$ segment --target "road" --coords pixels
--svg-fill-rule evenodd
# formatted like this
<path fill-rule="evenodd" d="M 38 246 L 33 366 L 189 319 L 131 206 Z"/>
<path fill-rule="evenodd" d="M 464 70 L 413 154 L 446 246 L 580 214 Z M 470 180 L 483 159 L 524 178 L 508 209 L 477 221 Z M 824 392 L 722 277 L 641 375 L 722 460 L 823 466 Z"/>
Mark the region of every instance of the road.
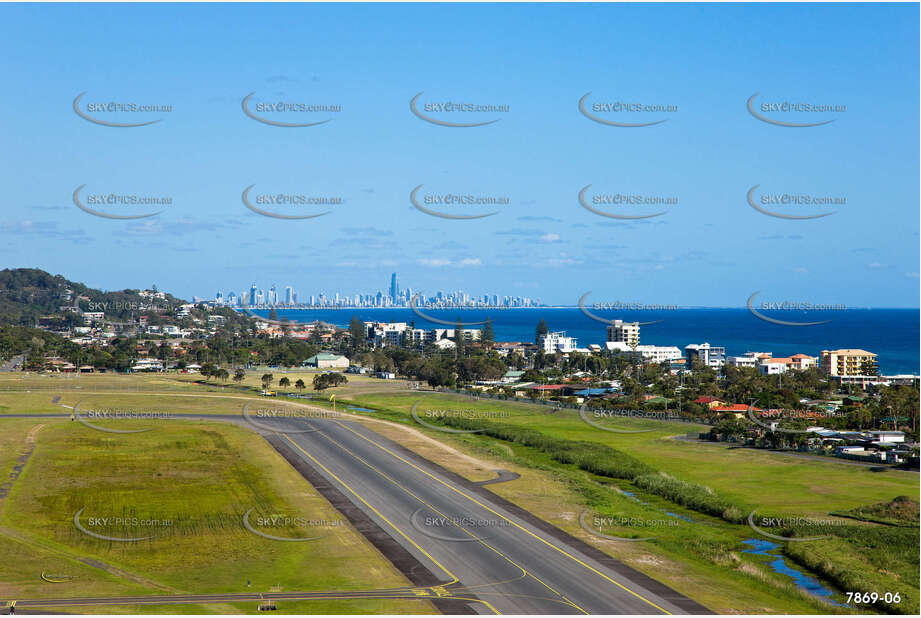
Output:
<path fill-rule="evenodd" d="M 529 514 L 492 493 L 424 459 L 357 422 L 332 418 L 259 418 L 260 433 L 293 463 L 305 464 L 337 490 L 439 580 L 439 585 L 415 589 L 414 595 L 471 601 L 468 606 L 477 613 L 545 614 L 623 614 L 710 613 L 704 607 Z M 243 419 L 225 414 L 198 418 L 239 422 Z M 39 607 L 50 601 L 21 600 L 19 607 Z M 167 602 L 191 602 L 190 595 Z"/>
<path fill-rule="evenodd" d="M 317 418 L 307 421 L 273 420 L 282 438 L 291 445 L 295 452 L 341 491 L 426 567 L 443 579 L 444 584 L 455 596 L 472 594 L 489 603 L 476 606 L 477 611 L 522 614 L 631 614 L 702 613 L 707 611 L 664 586 L 621 565 L 617 572 L 586 551 L 564 533 L 544 530 L 534 525 L 533 517 L 524 517 L 488 491 L 474 491 L 474 484 L 462 484 L 439 467 L 416 456 L 357 422 Z"/>

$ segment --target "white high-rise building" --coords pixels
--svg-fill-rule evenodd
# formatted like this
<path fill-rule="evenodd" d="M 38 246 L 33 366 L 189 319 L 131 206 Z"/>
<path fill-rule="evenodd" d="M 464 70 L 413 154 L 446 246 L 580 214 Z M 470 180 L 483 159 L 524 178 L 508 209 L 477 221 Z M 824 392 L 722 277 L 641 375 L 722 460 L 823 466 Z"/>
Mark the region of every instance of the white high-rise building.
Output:
<path fill-rule="evenodd" d="M 543 335 L 538 339 L 538 346 L 546 353 L 552 353 L 559 352 L 566 353 L 574 351 L 577 347 L 577 339 L 573 337 L 567 337 L 564 330 L 559 332 L 550 332 Z"/>
<path fill-rule="evenodd" d="M 686 346 L 687 368 L 692 368 L 693 359 L 698 359 L 705 365 L 714 369 L 717 369 L 725 363 L 725 347 L 713 346 L 706 342 L 702 344 L 691 344 Z"/>
<path fill-rule="evenodd" d="M 640 339 L 640 327 L 638 322 L 624 322 L 620 320 L 614 320 L 611 324 L 607 326 L 607 341 L 617 343 L 623 343 L 631 347 L 639 345 Z"/>

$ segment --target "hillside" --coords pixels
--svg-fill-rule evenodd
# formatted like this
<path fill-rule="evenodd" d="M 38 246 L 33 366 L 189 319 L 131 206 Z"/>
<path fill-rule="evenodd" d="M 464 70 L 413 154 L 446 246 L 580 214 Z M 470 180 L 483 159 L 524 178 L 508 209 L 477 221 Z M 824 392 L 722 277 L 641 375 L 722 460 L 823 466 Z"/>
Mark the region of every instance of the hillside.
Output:
<path fill-rule="evenodd" d="M 52 316 L 59 317 L 66 323 L 77 319 L 75 314 L 87 311 L 103 311 L 108 319 L 115 320 L 126 319 L 140 315 L 155 315 L 172 312 L 180 305 L 187 302 L 165 293 L 155 298 L 136 289 L 106 292 L 91 288 L 81 283 L 71 281 L 60 275 L 52 275 L 39 269 L 5 269 L 0 272 L 0 325 L 36 326 L 40 318 Z M 68 307 L 76 307 L 76 311 Z"/>

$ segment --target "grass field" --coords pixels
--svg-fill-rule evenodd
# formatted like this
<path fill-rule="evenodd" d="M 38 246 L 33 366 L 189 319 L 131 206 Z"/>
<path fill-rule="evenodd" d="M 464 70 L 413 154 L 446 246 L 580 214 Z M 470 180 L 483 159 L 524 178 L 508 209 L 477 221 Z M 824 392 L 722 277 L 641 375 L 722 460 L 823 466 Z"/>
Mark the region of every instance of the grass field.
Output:
<path fill-rule="evenodd" d="M 520 481 L 492 486 L 492 490 L 508 498 L 720 612 L 783 613 L 849 612 L 854 610 L 828 606 L 791 585 L 788 579 L 771 571 L 765 558 L 744 553 L 743 540 L 759 536 L 747 525 L 736 525 L 681 507 L 626 482 L 600 477 L 561 464 L 539 450 L 475 434 L 459 435 L 428 429 L 411 418 L 412 406 L 418 402 L 417 415 L 426 420 L 426 411 L 448 412 L 535 429 L 548 436 L 605 444 L 680 479 L 702 484 L 762 515 L 840 520 L 828 513 L 906 495 L 918 499 L 918 473 L 894 470 L 873 473 L 869 467 L 714 444 L 690 442 L 674 439 L 700 428 L 685 423 L 622 419 L 597 422 L 616 429 L 653 431 L 631 434 L 606 432 L 582 421 L 577 412 L 511 401 L 477 400 L 459 395 L 423 393 L 377 393 L 346 400 L 378 411 L 368 415 L 389 418 L 434 436 L 466 452 L 475 452 L 492 460 L 491 464 L 473 466 L 459 457 L 443 457 L 440 463 L 461 473 L 472 470 L 474 476 L 484 467 L 509 467 L 523 475 Z M 786 543 L 797 548 L 784 556 L 787 563 L 821 580 L 826 572 L 840 588 L 837 598 L 843 601 L 844 582 L 902 590 L 903 604 L 883 610 L 910 614 L 918 605 L 917 531 L 906 535 L 883 528 L 872 542 L 864 542 L 858 526 L 834 527 L 830 538 L 809 543 Z M 608 541 L 585 533 L 577 521 L 583 508 L 590 508 L 591 517 L 607 517 L 627 525 L 608 525 L 603 532 L 625 538 L 654 538 L 641 543 Z M 846 574 L 826 566 L 849 565 Z"/>
<path fill-rule="evenodd" d="M 368 394 L 353 400 L 370 408 L 377 407 L 402 413 L 409 421 L 412 407 L 418 401 L 417 414 L 425 420 L 426 409 L 462 411 L 467 414 L 532 428 L 551 436 L 572 440 L 598 442 L 629 453 L 633 457 L 658 469 L 686 480 L 708 485 L 718 492 L 751 508 L 790 515 L 823 515 L 832 510 L 844 510 L 889 499 L 902 494 L 918 496 L 918 474 L 906 471 L 890 470 L 883 473 L 872 472 L 869 467 L 851 465 L 838 460 L 825 461 L 751 449 L 731 448 L 725 444 L 677 440 L 689 432 L 706 431 L 708 427 L 680 422 L 664 422 L 652 420 L 624 419 L 595 421 L 613 428 L 628 430 L 652 430 L 645 433 L 628 434 L 607 432 L 581 421 L 578 411 L 565 409 L 552 412 L 540 405 L 484 399 L 476 400 L 460 395 L 425 393 Z"/>
<path fill-rule="evenodd" d="M 318 590 L 367 590 L 409 585 L 407 581 L 260 437 L 244 428 L 222 423 L 177 420 L 156 424 L 156 431 L 130 434 L 103 433 L 67 419 L 0 419 L 0 470 L 6 478 L 34 438 L 34 449 L 0 506 L 0 595 L 1 599 L 165 593 Z M 361 601 L 291 602 L 287 610 L 320 613 L 363 613 L 368 611 L 429 614 L 433 609 L 426 601 Z M 260 537 L 243 527 L 243 514 L 252 509 L 249 520 L 256 529 L 278 537 L 319 537 L 305 542 L 283 542 Z M 140 396 L 116 397 L 120 409 L 143 402 L 147 409 L 162 404 Z M 101 540 L 80 531 L 73 520 L 80 509 L 83 529 L 117 539 L 151 537 L 142 541 Z M 201 609 L 223 613 L 239 611 L 236 607 L 217 605 Z M 100 421 L 100 425 L 123 428 L 126 421 Z M 57 583 L 43 582 L 42 573 L 57 575 Z M 301 518 L 285 526 L 271 518 Z M 12 401 L 2 413 L 22 412 Z M 17 400 L 28 409 L 33 404 L 29 398 Z M 117 613 L 116 608 L 99 608 L 100 612 Z M 103 519 L 122 518 L 125 523 L 115 523 Z M 154 614 L 150 608 L 128 608 Z"/>
<path fill-rule="evenodd" d="M 918 498 L 918 474 L 894 470 L 875 472 L 864 466 L 674 439 L 703 427 L 683 423 L 636 420 L 597 421 L 620 430 L 651 430 L 644 433 L 612 433 L 582 422 L 577 412 L 524 403 L 411 391 L 408 383 L 349 375 L 350 384 L 318 395 L 317 399 L 291 402 L 329 408 L 328 394 L 336 392 L 340 412 L 357 406 L 375 410 L 355 417 L 361 422 L 474 481 L 492 477 L 496 468 L 508 468 L 523 475 L 518 481 L 491 486 L 492 490 L 721 613 L 847 613 L 855 610 L 829 606 L 792 585 L 788 578 L 773 572 L 766 558 L 745 553 L 744 540 L 759 536 L 746 525 L 733 524 L 677 505 L 621 479 L 605 478 L 559 462 L 538 449 L 478 434 L 451 434 L 426 427 L 412 419 L 409 412 L 418 401 L 417 414 L 431 424 L 439 424 L 430 411 L 455 413 L 539 431 L 553 438 L 606 445 L 684 481 L 705 485 L 733 502 L 770 516 L 818 517 L 889 500 L 900 494 Z M 175 413 L 240 414 L 246 401 L 270 402 L 274 406 L 285 406 L 284 400 L 259 397 L 261 370 L 251 372 L 243 385 L 201 385 L 195 375 L 83 376 L 69 380 L 34 376 L 16 381 L 0 375 L 0 411 L 60 412 L 80 401 L 81 409 L 167 410 Z M 889 611 L 907 613 L 917 605 L 917 542 L 892 552 L 855 546 L 855 539 L 839 536 L 809 543 L 787 543 L 786 563 L 819 579 L 826 587 L 850 590 L 843 583 L 907 588 L 906 603 Z M 174 530 L 175 537 L 190 540 L 201 534 L 224 536 L 226 515 L 241 513 L 240 495 L 256 495 L 243 474 L 221 491 L 205 490 L 208 517 L 181 501 L 163 502 L 155 493 L 142 502 L 123 487 L 120 501 L 105 505 L 113 511 L 126 501 L 138 502 L 152 514 L 157 504 L 187 512 L 188 528 Z M 130 422 L 132 427 L 158 429 L 141 435 L 155 449 L 186 442 L 184 426 L 195 426 L 201 437 L 191 450 L 197 455 L 214 452 L 204 436 L 226 425 L 175 420 Z M 32 517 L 29 524 L 64 547 L 102 542 L 75 538 L 72 528 L 64 538 L 48 518 Z M 578 517 L 586 508 L 589 522 L 606 517 L 601 533 L 652 540 L 632 543 L 607 540 L 583 530 Z M 153 567 L 140 558 L 122 555 L 124 548 L 108 548 L 111 561 L 143 571 Z M 61 447 L 79 462 L 86 458 L 82 445 L 65 441 L 72 423 L 53 420 L 50 425 L 63 424 Z M 238 452 L 249 433 L 243 427 L 227 429 L 228 453 Z M 273 512 L 294 508 L 275 493 L 264 508 Z M 198 478 L 182 478 L 180 482 L 204 489 L 213 470 Z M 111 437 L 84 427 L 80 430 L 97 434 L 96 448 L 103 454 Z M 160 583 L 171 586 L 187 580 L 179 567 Z M 138 469 L 126 461 L 118 476 L 138 481 Z M 823 568 L 846 560 L 854 567 L 846 574 Z M 9 420 L 26 430 L 49 419 Z M 277 557 L 283 571 L 292 570 L 298 561 L 282 555 Z M 293 383 L 299 376 L 310 385 L 314 372 L 286 373 Z M 240 568 L 217 572 L 219 579 L 233 578 Z M 0 466 L 11 466 L 11 457 L 4 448 Z M 847 577 L 872 572 L 870 581 Z M 87 483 L 104 472 L 97 470 L 82 481 Z M 129 421 L 102 421 L 115 428 Z M 194 461 L 182 458 L 178 448 L 174 463 Z M 873 524 L 850 520 L 851 528 Z M 25 506 L 43 502 L 36 494 Z M 891 537 L 876 539 L 889 548 Z M 63 503 L 74 507 L 73 495 Z M 285 373 L 269 370 L 277 379 Z"/>

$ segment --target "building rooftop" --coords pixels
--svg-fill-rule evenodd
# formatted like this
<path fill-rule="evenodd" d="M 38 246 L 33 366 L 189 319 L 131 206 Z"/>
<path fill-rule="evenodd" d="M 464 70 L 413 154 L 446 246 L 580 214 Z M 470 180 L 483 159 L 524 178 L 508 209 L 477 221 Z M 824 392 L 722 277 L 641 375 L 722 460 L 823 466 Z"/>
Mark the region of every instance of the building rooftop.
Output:
<path fill-rule="evenodd" d="M 861 349 L 839 349 L 835 350 L 823 350 L 822 353 L 825 354 L 825 353 L 841 355 L 860 356 L 877 356 L 877 354 L 869 352 L 865 350 Z"/>
<path fill-rule="evenodd" d="M 307 361 L 322 360 L 337 360 L 344 357 L 339 355 L 325 352 L 320 352 L 314 356 L 307 359 Z"/>

